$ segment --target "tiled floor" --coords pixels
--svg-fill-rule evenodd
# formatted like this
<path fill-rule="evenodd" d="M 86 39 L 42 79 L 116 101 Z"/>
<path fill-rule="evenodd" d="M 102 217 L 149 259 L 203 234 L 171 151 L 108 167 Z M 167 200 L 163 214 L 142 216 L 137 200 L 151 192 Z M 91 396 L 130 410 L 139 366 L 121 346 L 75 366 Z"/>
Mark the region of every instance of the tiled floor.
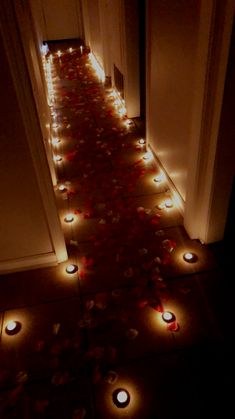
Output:
<path fill-rule="evenodd" d="M 70 261 L 55 267 L 6 275 L 0 278 L 0 311 L 1 334 L 0 359 L 0 418 L 101 419 L 124 418 L 137 419 L 204 418 L 206 410 L 211 418 L 216 413 L 225 419 L 232 404 L 232 391 L 229 383 L 233 364 L 232 347 L 233 327 L 232 300 L 226 271 L 208 247 L 189 239 L 182 226 L 182 217 L 177 208 L 158 208 L 170 195 L 166 184 L 152 181 L 160 171 L 155 162 L 142 160 L 146 150 L 138 142 L 142 134 L 133 121 L 127 128 L 114 109 L 110 89 L 99 83 L 85 51 L 81 56 L 80 47 L 69 54 L 64 44 L 60 44 L 63 55 L 60 59 L 54 54 L 54 79 L 56 98 L 53 111 L 58 128 L 56 135 L 62 140 L 53 150 L 64 159 L 56 165 L 59 181 L 67 187 L 62 193 L 57 187 L 55 191 Z M 113 391 L 120 387 L 127 389 L 130 394 L 130 404 L 124 408 L 116 407 L 112 399 Z M 9 336 L 5 331 L 5 326 L 9 320 L 19 321 L 22 326 L 18 334 Z M 197 253 L 198 260 L 192 264 L 185 262 L 182 256 L 187 250 Z M 176 320 L 168 325 L 162 321 L 162 310 L 175 313 Z M 78 264 L 79 271 L 68 275 L 64 269 L 70 263 Z M 69 213 L 73 213 L 74 221 L 66 224 L 63 218 Z M 59 47 L 53 43 L 50 51 L 56 51 Z"/>

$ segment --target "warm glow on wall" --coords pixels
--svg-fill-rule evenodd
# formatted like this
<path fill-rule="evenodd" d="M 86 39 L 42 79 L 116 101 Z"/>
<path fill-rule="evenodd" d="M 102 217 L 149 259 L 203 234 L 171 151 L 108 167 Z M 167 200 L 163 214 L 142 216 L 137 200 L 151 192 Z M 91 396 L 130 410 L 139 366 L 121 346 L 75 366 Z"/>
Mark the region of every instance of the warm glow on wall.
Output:
<path fill-rule="evenodd" d="M 113 104 L 114 108 L 118 114 L 122 117 L 126 116 L 126 110 L 125 101 L 122 97 L 120 93 L 115 87 L 113 87 L 110 92 L 108 96 L 113 100 Z"/>
<path fill-rule="evenodd" d="M 94 70 L 95 70 L 96 74 L 100 81 L 104 82 L 105 80 L 105 75 L 104 71 L 100 65 L 92 52 L 91 51 L 88 55 L 90 62 Z"/>

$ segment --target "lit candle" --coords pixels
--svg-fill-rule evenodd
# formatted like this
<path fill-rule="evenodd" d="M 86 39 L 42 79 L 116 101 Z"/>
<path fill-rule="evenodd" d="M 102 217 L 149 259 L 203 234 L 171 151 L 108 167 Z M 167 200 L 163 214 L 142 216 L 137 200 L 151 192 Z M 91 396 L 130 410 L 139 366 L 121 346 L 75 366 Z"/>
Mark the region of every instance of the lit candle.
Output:
<path fill-rule="evenodd" d="M 82 55 L 83 52 L 83 46 L 80 46 L 80 51 Z"/>
<path fill-rule="evenodd" d="M 12 335 L 18 333 L 21 328 L 21 324 L 17 321 L 12 321 L 8 322 L 5 328 L 5 330 L 8 335 Z"/>
<path fill-rule="evenodd" d="M 60 155 L 56 155 L 54 158 L 55 161 L 57 162 L 61 162 L 62 161 L 62 157 Z"/>
<path fill-rule="evenodd" d="M 60 50 L 57 51 L 57 56 L 60 58 L 62 54 Z"/>
<path fill-rule="evenodd" d="M 73 48 L 71 46 L 69 49 L 70 54 L 71 53 L 73 52 Z"/>
<path fill-rule="evenodd" d="M 53 146 L 54 145 L 58 145 L 59 144 L 61 140 L 58 138 L 53 138 L 52 141 Z"/>
<path fill-rule="evenodd" d="M 154 182 L 158 183 L 162 181 L 163 179 L 163 174 L 159 174 L 153 179 L 154 181 Z"/>
<path fill-rule="evenodd" d="M 125 392 L 127 391 L 121 390 L 123 391 L 119 391 L 119 393 L 117 395 L 117 399 L 119 403 L 125 403 L 128 397 L 127 393 Z"/>
<path fill-rule="evenodd" d="M 71 264 L 66 267 L 66 271 L 68 274 L 72 274 L 78 271 L 78 266 L 73 264 Z"/>
<path fill-rule="evenodd" d="M 173 203 L 171 199 L 166 199 L 165 202 L 165 206 L 166 208 L 170 208 L 173 207 Z"/>
<path fill-rule="evenodd" d="M 143 157 L 143 159 L 146 161 L 148 161 L 152 158 L 152 154 L 149 150 Z"/>
<path fill-rule="evenodd" d="M 63 184 L 59 185 L 59 188 L 58 188 L 61 192 L 65 192 L 67 190 L 65 185 Z"/>
<path fill-rule="evenodd" d="M 142 137 L 139 141 L 140 146 L 141 145 L 144 145 L 145 143 L 145 141 Z"/>
<path fill-rule="evenodd" d="M 6 328 L 8 331 L 12 331 L 16 328 L 17 324 L 15 321 L 11 321 L 7 324 Z"/>
<path fill-rule="evenodd" d="M 113 401 L 115 405 L 119 408 L 124 408 L 129 404 L 130 400 L 130 396 L 127 390 L 119 388 L 120 389 L 116 389 L 113 393 Z"/>
<path fill-rule="evenodd" d="M 162 315 L 162 317 L 163 321 L 167 323 L 171 323 L 171 322 L 175 321 L 175 315 L 171 312 L 165 311 Z"/>
<path fill-rule="evenodd" d="M 196 254 L 191 252 L 186 252 L 185 254 L 184 252 L 183 258 L 186 262 L 191 263 L 192 263 L 196 262 L 198 258 Z"/>
<path fill-rule="evenodd" d="M 74 219 L 74 218 L 73 214 L 67 214 L 65 218 L 64 219 L 65 222 L 69 223 L 73 221 Z"/>

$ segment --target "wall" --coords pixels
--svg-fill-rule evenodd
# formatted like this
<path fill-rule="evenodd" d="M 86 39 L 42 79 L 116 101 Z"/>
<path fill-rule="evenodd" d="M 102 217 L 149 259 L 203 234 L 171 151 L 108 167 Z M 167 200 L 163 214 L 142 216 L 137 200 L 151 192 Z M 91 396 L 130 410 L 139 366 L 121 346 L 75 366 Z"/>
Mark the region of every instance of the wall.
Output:
<path fill-rule="evenodd" d="M 23 14 L 28 15 L 30 9 L 21 3 L 14 4 L 4 0 L 0 3 L 0 11 L 2 19 L 0 30 L 0 48 L 1 60 L 0 76 L 2 99 L 1 124 L 0 159 L 0 186 L 2 197 L 0 207 L 0 273 L 34 268 L 51 265 L 66 260 L 67 254 L 63 235 L 57 211 L 51 177 L 44 147 L 42 133 L 39 122 L 37 110 L 29 75 L 33 68 L 27 67 L 26 54 L 22 47 L 21 33 L 19 29 L 17 17 L 18 7 L 22 7 Z M 29 46 L 34 44 L 33 32 L 28 31 L 28 56 L 31 52 Z M 33 59 L 37 61 L 37 56 L 33 54 Z"/>
<path fill-rule="evenodd" d="M 103 45 L 103 41 L 101 35 L 100 19 L 100 15 L 99 0 L 88 0 L 89 19 L 90 35 L 90 45 L 92 46 L 92 50 L 94 53 L 97 59 L 102 66 L 104 66 Z"/>
<path fill-rule="evenodd" d="M 45 18 L 43 10 L 42 0 L 29 0 L 30 7 L 32 15 L 34 19 L 35 26 L 35 30 L 37 34 L 37 37 L 40 41 L 40 43 L 47 38 L 46 33 L 46 25 Z"/>
<path fill-rule="evenodd" d="M 136 117 L 140 114 L 139 81 L 139 45 L 138 35 L 139 31 L 138 24 L 138 0 L 130 0 L 127 2 L 123 0 L 82 0 L 82 5 L 85 35 L 85 42 L 89 46 L 104 69 L 106 76 L 111 77 L 113 82 L 113 69 L 115 65 L 124 76 L 124 96 L 126 103 L 127 112 L 129 117 Z"/>
<path fill-rule="evenodd" d="M 178 0 L 173 2 L 169 0 L 148 0 L 147 5 L 147 94 L 146 100 L 147 114 L 147 139 L 181 196 L 185 200 L 188 168 L 188 156 L 190 144 L 190 136 L 192 112 L 194 83 L 194 72 L 197 36 L 199 20 L 199 8 L 200 2 L 193 0 Z"/>
<path fill-rule="evenodd" d="M 0 43 L 0 52 L 2 59 L 0 70 L 1 90 L 2 98 L 4 98 L 4 105 L 1 111 L 1 139 L 0 144 L 1 150 L 0 154 L 1 162 L 0 167 L 1 173 L 0 178 L 1 184 L 0 188 L 1 192 L 1 232 L 0 236 L 1 260 L 6 260 L 31 256 L 35 254 L 39 254 L 52 252 L 52 245 L 49 236 L 42 203 L 38 189 L 35 173 L 26 139 L 26 135 L 18 103 L 11 76 L 1 38 Z"/>
<path fill-rule="evenodd" d="M 79 38 L 84 38 L 83 29 L 83 23 L 81 17 L 81 7 L 80 0 L 30 0 L 32 12 L 36 19 L 36 24 L 38 28 L 38 32 L 42 33 L 43 40 L 57 40 Z"/>
<path fill-rule="evenodd" d="M 41 49 L 43 42 L 43 32 L 41 31 L 40 22 L 37 21 L 39 10 L 39 1 L 29 0 L 29 7 L 25 14 L 25 10 L 19 2 L 15 4 L 16 17 L 18 21 L 19 30 L 21 35 L 22 43 L 30 77 L 40 125 L 48 162 L 50 169 L 52 180 L 54 185 L 58 184 L 52 155 L 51 145 L 49 141 L 50 137 L 50 114 L 47 102 L 47 90 L 41 56 Z"/>
<path fill-rule="evenodd" d="M 234 172 L 234 164 L 231 156 L 234 139 L 231 127 L 232 116 L 230 112 L 230 100 L 225 82 L 227 70 L 229 73 L 231 63 L 228 64 L 229 50 L 231 39 L 235 4 L 233 0 L 226 0 L 222 2 L 216 2 L 210 1 L 201 3 L 200 18 L 200 24 L 195 76 L 196 82 L 194 92 L 194 108 L 191 135 L 191 141 L 190 152 L 188 157 L 190 170 L 188 174 L 187 189 L 184 218 L 184 224 L 190 236 L 199 239 L 203 242 L 208 243 L 222 240 L 223 238 Z M 228 90 L 232 90 L 232 78 Z"/>
<path fill-rule="evenodd" d="M 227 214 L 229 203 L 229 199 L 232 192 L 232 186 L 234 181 L 235 167 L 234 159 L 235 153 L 235 127 L 234 120 L 235 98 L 235 25 L 233 21 L 233 31 L 231 41 L 230 51 L 223 98 L 223 102 L 219 129 L 218 142 L 215 163 L 215 173 L 213 185 L 213 195 L 211 204 L 213 211 L 209 220 L 209 225 L 208 229 L 210 236 L 209 238 L 211 242 L 217 241 L 223 237 L 226 221 L 226 217 L 221 217 L 220 214 Z M 233 222 L 230 221 L 229 227 L 232 229 Z M 230 231 L 230 236 L 232 240 L 232 231 Z"/>

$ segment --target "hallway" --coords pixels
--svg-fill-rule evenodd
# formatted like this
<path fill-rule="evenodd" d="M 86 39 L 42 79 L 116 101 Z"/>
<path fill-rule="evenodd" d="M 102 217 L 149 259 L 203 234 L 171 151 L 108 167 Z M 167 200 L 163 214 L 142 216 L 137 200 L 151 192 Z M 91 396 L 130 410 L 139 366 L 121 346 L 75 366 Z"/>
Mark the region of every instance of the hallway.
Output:
<path fill-rule="evenodd" d="M 53 146 L 56 170 L 59 180 L 55 193 L 66 242 L 69 260 L 54 267 L 3 275 L 0 282 L 1 332 L 0 359 L 0 417 L 5 418 L 110 419 L 124 417 L 133 419 L 200 418 L 204 416 L 204 409 L 210 409 L 210 414 L 221 413 L 225 417 L 230 404 L 228 383 L 230 371 L 231 350 L 232 306 L 227 306 L 228 292 L 226 277 L 209 247 L 189 239 L 183 227 L 182 216 L 167 186 L 167 182 L 151 153 L 140 140 L 144 134 L 138 127 L 137 122 L 119 115 L 113 103 L 118 100 L 109 87 L 100 82 L 91 64 L 87 50 L 74 43 L 54 43 L 48 46 L 53 54 L 52 68 L 55 102 L 51 108 L 54 125 L 54 142 Z M 119 388 L 126 389 L 131 397 L 127 407 L 117 407 L 113 401 L 113 392 Z M 21 327 L 17 334 L 7 334 L 5 328 L 9 321 L 18 321 Z M 173 313 L 172 321 L 164 322 L 162 316 L 164 312 Z M 193 253 L 192 260 L 185 261 L 184 254 Z M 74 273 L 66 272 L 67 267 L 76 269 Z"/>

